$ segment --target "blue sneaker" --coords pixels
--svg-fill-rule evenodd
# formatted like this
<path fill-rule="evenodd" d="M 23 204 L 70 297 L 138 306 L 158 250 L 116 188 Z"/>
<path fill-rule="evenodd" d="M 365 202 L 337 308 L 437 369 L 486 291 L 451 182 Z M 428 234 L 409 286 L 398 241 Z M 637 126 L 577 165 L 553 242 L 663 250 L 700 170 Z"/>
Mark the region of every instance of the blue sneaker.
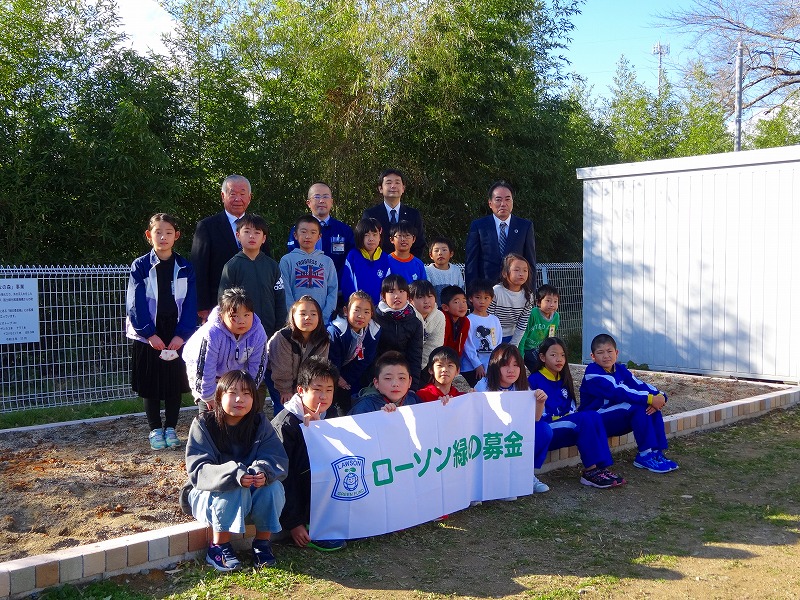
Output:
<path fill-rule="evenodd" d="M 657 450 L 656 452 L 660 460 L 667 466 L 668 466 L 670 471 L 678 470 L 679 466 L 676 462 L 666 458 L 661 450 Z"/>
<path fill-rule="evenodd" d="M 666 473 L 672 470 L 668 465 L 663 462 L 656 451 L 652 451 L 644 456 L 639 453 L 633 461 L 633 465 L 638 468 L 645 469 L 655 473 Z"/>
<path fill-rule="evenodd" d="M 252 544 L 253 560 L 254 567 L 270 567 L 275 565 L 277 561 L 272 551 L 270 540 L 262 540 L 254 539 Z"/>
<path fill-rule="evenodd" d="M 206 558 L 206 562 L 218 571 L 227 572 L 238 569 L 241 565 L 230 543 L 221 544 L 210 544 Z"/>
<path fill-rule="evenodd" d="M 148 435 L 150 444 L 152 450 L 162 450 L 167 447 L 167 443 L 164 436 L 164 429 L 155 429 L 150 432 L 149 437 Z"/>
<path fill-rule="evenodd" d="M 333 540 L 310 540 L 307 547 L 323 552 L 331 552 L 340 550 L 346 548 L 346 540 L 335 539 Z"/>
<path fill-rule="evenodd" d="M 180 447 L 181 443 L 176 433 L 175 429 L 171 427 L 164 428 L 164 437 L 165 443 L 167 448 L 174 449 Z"/>

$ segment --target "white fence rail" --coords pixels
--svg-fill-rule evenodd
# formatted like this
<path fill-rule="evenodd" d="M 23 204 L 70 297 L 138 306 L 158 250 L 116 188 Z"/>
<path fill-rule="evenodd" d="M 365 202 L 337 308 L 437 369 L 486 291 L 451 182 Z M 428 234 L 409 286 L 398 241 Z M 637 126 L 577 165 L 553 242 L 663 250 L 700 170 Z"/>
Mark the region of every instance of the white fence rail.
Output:
<path fill-rule="evenodd" d="M 32 267 L 0 266 L 0 279 L 33 278 L 38 279 L 40 331 L 40 342 L 0 344 L 0 413 L 36 408 L 62 406 L 133 397 L 130 387 L 130 341 L 124 336 L 125 298 L 129 270 L 128 266 Z M 537 285 L 548 282 L 560 289 L 561 337 L 578 339 L 582 326 L 582 264 L 578 263 L 538 264 Z"/>

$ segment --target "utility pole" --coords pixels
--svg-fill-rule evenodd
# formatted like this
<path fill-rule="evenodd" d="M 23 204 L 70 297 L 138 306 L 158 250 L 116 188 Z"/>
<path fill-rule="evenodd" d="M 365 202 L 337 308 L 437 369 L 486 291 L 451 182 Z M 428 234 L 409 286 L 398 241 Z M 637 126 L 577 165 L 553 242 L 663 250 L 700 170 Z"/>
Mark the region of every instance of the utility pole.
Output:
<path fill-rule="evenodd" d="M 660 99 L 662 91 L 662 79 L 663 75 L 662 66 L 662 60 L 663 56 L 670 53 L 670 48 L 669 44 L 662 45 L 660 41 L 653 46 L 652 54 L 658 54 L 658 96 Z"/>
<path fill-rule="evenodd" d="M 736 87 L 735 102 L 735 140 L 734 151 L 741 151 L 741 140 L 742 100 L 742 89 L 743 67 L 743 45 L 741 39 L 737 44 L 737 52 L 735 74 L 735 83 Z"/>

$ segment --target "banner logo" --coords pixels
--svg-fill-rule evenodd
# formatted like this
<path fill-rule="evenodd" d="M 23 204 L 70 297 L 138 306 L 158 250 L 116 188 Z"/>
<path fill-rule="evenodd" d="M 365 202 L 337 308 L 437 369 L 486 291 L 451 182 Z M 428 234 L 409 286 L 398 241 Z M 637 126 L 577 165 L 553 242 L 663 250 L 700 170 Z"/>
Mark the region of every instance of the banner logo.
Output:
<path fill-rule="evenodd" d="M 331 497 L 337 500 L 350 501 L 362 498 L 369 494 L 364 474 L 365 461 L 364 457 L 348 456 L 339 459 L 331 463 L 336 479 L 333 491 Z"/>

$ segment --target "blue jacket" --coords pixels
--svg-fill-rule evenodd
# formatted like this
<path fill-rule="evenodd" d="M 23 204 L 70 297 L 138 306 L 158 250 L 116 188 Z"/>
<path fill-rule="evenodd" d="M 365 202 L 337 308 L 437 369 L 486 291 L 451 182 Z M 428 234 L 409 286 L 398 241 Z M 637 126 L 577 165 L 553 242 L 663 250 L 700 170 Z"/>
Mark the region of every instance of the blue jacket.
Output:
<path fill-rule="evenodd" d="M 635 377 L 623 363 L 615 363 L 613 373 L 608 373 L 601 367 L 595 363 L 590 363 L 586 368 L 580 388 L 581 403 L 578 410 L 597 410 L 606 406 L 624 403 L 629 403 L 633 405 L 648 406 L 651 395 L 662 394 L 666 400 L 666 395 L 655 387 Z"/>
<path fill-rule="evenodd" d="M 381 287 L 383 279 L 391 273 L 388 256 L 385 252 L 381 251 L 378 257 L 373 260 L 366 258 L 359 249 L 352 249 L 347 256 L 344 269 L 341 275 L 341 285 L 342 297 L 346 301 L 354 291 L 361 290 L 369 294 L 376 306 L 381 300 Z"/>
<path fill-rule="evenodd" d="M 157 316 L 158 290 L 157 276 L 155 266 L 161 262 L 153 249 L 149 253 L 138 258 L 132 262 L 126 298 L 126 337 L 146 343 L 148 338 L 156 333 L 155 321 Z M 173 278 L 173 293 L 178 311 L 178 320 L 175 331 L 175 335 L 187 341 L 196 329 L 197 310 L 195 274 L 191 263 L 175 252 L 175 268 Z M 169 345 L 169 340 L 164 341 Z"/>
<path fill-rule="evenodd" d="M 362 375 L 374 361 L 376 357 L 378 342 L 381 332 L 380 326 L 374 321 L 370 321 L 367 327 L 363 342 L 363 358 L 355 358 L 348 363 L 343 364 L 349 353 L 355 336 L 347 320 L 340 316 L 335 319 L 328 327 L 328 332 L 331 340 L 328 353 L 328 357 L 339 370 L 341 376 L 351 387 L 351 393 L 357 393 Z"/>
<path fill-rule="evenodd" d="M 531 374 L 528 378 L 529 384 L 531 389 L 540 389 L 545 392 L 547 398 L 541 420 L 547 422 L 552 422 L 562 417 L 577 411 L 575 398 L 570 398 L 561 378 L 553 380 L 552 375 L 549 371 L 543 369 Z M 566 366 L 563 368 L 570 368 Z"/>
<path fill-rule="evenodd" d="M 349 412 L 347 416 L 353 416 L 381 410 L 388 402 L 382 394 L 378 393 L 364 396 L 357 401 Z M 423 403 L 414 392 L 409 390 L 402 403 L 401 406 L 408 406 Z"/>
<path fill-rule="evenodd" d="M 333 261 L 340 278 L 340 287 L 341 285 L 341 277 L 347 255 L 355 246 L 354 236 L 353 231 L 350 226 L 330 216 L 326 226 L 321 228 L 321 249 L 326 256 L 330 257 Z M 295 228 L 291 227 L 287 244 L 288 252 L 300 247 L 299 246 L 294 236 Z"/>

